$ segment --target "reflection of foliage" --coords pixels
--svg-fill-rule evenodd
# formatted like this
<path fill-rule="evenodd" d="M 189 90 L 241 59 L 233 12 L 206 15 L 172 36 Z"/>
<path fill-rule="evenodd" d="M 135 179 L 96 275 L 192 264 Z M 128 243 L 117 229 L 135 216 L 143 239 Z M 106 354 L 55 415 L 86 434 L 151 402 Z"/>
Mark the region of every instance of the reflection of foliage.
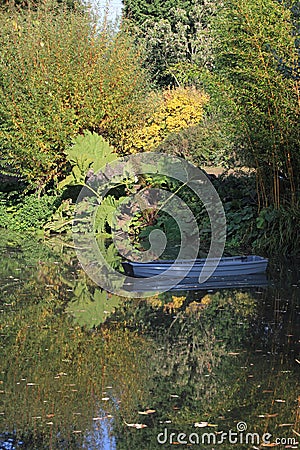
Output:
<path fill-rule="evenodd" d="M 263 433 L 266 429 L 275 437 L 292 435 L 291 428 L 279 428 L 278 424 L 293 423 L 296 419 L 296 401 L 297 388 L 295 384 L 296 375 L 290 370 L 283 357 L 282 366 L 276 355 L 247 352 L 244 345 L 250 346 L 247 339 L 251 334 L 251 325 L 255 318 L 256 301 L 254 294 L 232 291 L 208 295 L 199 298 L 199 293 L 192 294 L 190 300 L 185 301 L 170 294 L 149 299 L 149 302 L 141 301 L 125 302 L 122 315 L 119 311 L 116 315 L 121 322 L 125 319 L 126 326 L 132 330 L 136 329 L 153 337 L 157 344 L 157 350 L 148 363 L 149 370 L 153 370 L 153 376 L 149 390 L 149 397 L 144 405 L 136 405 L 140 409 L 153 408 L 156 412 L 154 417 L 145 417 L 143 421 L 149 427 L 139 434 L 117 428 L 121 436 L 119 448 L 126 449 L 130 440 L 130 448 L 136 449 L 143 448 L 148 449 L 161 448 L 156 439 L 157 434 L 167 428 L 171 432 L 191 433 L 197 431 L 192 424 L 204 421 L 211 424 L 216 424 L 216 428 L 205 428 L 203 432 L 213 432 L 234 429 L 237 421 L 243 420 L 247 422 L 249 431 Z M 137 413 L 131 420 L 138 421 L 142 419 Z M 261 335 L 256 349 L 260 350 Z M 271 292 L 266 292 L 265 299 L 269 296 Z M 164 305 L 173 306 L 169 310 Z M 239 446 L 243 450 L 247 447 Z"/>
<path fill-rule="evenodd" d="M 127 302 L 116 313 L 116 317 L 126 322 L 126 326 L 133 330 L 137 327 L 141 331 L 155 337 L 160 350 L 156 353 L 152 362 L 154 373 L 151 388 L 153 392 L 152 406 L 163 411 L 170 408 L 170 395 L 174 394 L 178 395 L 177 406 L 184 406 L 186 412 L 178 412 L 178 418 L 194 410 L 195 404 L 201 400 L 203 404 L 212 402 L 219 389 L 215 373 L 227 352 L 227 348 L 233 348 L 241 343 L 249 326 L 249 319 L 253 314 L 255 304 L 252 298 L 247 294 L 233 292 L 230 296 L 217 294 L 204 296 L 201 300 L 190 302 L 183 296 L 172 296 L 163 301 L 156 297 L 151 298 L 147 301 Z"/>
<path fill-rule="evenodd" d="M 146 370 L 146 348 L 150 348 L 144 339 L 122 330 L 103 329 L 91 332 L 75 324 L 65 312 L 65 305 L 69 299 L 71 287 L 79 297 L 81 292 L 86 291 L 83 281 L 74 282 L 69 270 L 75 268 L 70 265 L 65 266 L 62 261 L 58 264 L 58 255 L 52 254 L 52 262 L 32 260 L 31 267 L 26 269 L 21 285 L 16 282 L 8 288 L 3 302 L 0 328 L 3 346 L 1 384 L 4 415 L 4 428 L 15 432 L 16 438 L 23 440 L 25 447 L 31 450 L 82 448 L 88 433 L 98 422 L 91 419 L 114 413 L 115 396 L 122 401 L 122 413 L 126 419 L 130 416 L 132 409 L 131 403 L 141 401 L 143 394 L 137 390 L 149 375 Z M 2 259 L 16 263 L 2 265 L 6 270 L 2 277 L 17 273 L 11 270 L 25 267 L 26 260 L 20 258 L 22 252 L 21 247 L 2 254 Z M 114 385 L 115 390 L 108 401 L 100 399 L 107 397 L 106 386 Z M 100 426 L 98 433 L 99 440 L 97 448 L 102 448 L 103 431 Z M 51 256 L 49 248 L 34 244 L 40 253 L 42 249 Z M 102 300 L 99 296 L 100 291 L 96 288 L 95 295 L 97 301 Z M 33 250 L 33 242 L 27 245 Z M 73 261 L 67 257 L 68 265 Z"/>
<path fill-rule="evenodd" d="M 75 293 L 80 300 L 88 290 L 92 304 L 94 292 L 98 300 L 103 300 L 103 294 L 90 282 L 87 287 L 81 272 L 77 273 L 74 252 L 55 245 L 55 253 L 40 244 L 29 242 L 22 246 L 19 242 L 2 254 L 2 276 L 5 282 L 22 268 L 22 283 L 12 280 L 3 299 L 1 321 L 1 334 L 3 354 L 1 387 L 4 405 L 3 428 L 11 432 L 13 423 L 17 438 L 22 438 L 26 449 L 34 450 L 84 448 L 88 437 L 95 436 L 95 429 L 99 426 L 99 439 L 93 448 L 103 448 L 103 418 L 112 415 L 112 421 L 106 425 L 116 438 L 117 449 L 150 450 L 161 448 L 155 437 L 166 427 L 169 431 L 190 433 L 197 431 L 193 423 L 205 421 L 217 427 L 203 429 L 211 432 L 234 429 L 237 421 L 247 421 L 249 432 L 269 431 L 274 436 L 292 436 L 292 427 L 279 427 L 280 423 L 295 423 L 298 389 L 297 362 L 291 363 L 290 354 L 294 362 L 293 343 L 299 341 L 299 294 L 297 288 L 290 286 L 298 281 L 298 271 L 293 279 L 285 266 L 281 277 L 290 284 L 276 287 L 276 312 L 268 306 L 275 295 L 273 288 L 259 293 L 232 291 L 212 293 L 166 293 L 154 296 L 148 300 L 124 300 L 106 322 L 90 331 L 71 320 L 67 303 Z M 136 429 L 126 424 L 148 425 L 146 429 Z M 26 258 L 32 267 L 25 268 Z"/>
<path fill-rule="evenodd" d="M 85 326 L 90 329 L 104 322 L 109 315 L 109 314 L 113 312 L 120 302 L 120 298 L 114 295 L 110 295 L 106 292 L 96 288 L 93 293 L 89 289 L 86 282 L 78 281 L 74 288 L 74 297 L 67 306 L 66 311 L 72 314 L 75 318 L 75 322 L 82 326 Z"/>

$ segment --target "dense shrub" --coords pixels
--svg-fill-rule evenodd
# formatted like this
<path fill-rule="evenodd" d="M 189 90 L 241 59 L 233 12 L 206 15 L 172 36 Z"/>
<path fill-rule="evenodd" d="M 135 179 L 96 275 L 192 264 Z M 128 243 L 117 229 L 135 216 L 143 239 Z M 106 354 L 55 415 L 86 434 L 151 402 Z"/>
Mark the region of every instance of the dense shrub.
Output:
<path fill-rule="evenodd" d="M 30 185 L 42 187 L 61 174 L 65 166 L 64 150 L 70 144 L 71 140 L 85 129 L 98 132 L 104 136 L 121 151 L 124 140 L 124 134 L 141 123 L 146 109 L 145 99 L 148 91 L 147 77 L 140 64 L 141 56 L 128 37 L 121 31 L 117 33 L 110 31 L 108 27 L 99 28 L 99 18 L 95 17 L 87 10 L 68 10 L 57 5 L 51 6 L 46 3 L 39 6 L 34 10 L 19 11 L 14 9 L 0 11 L 0 46 L 1 50 L 0 69 L 0 146 L 2 157 L 2 171 L 14 173 L 29 181 Z"/>
<path fill-rule="evenodd" d="M 203 165 L 207 166 L 212 165 L 226 167 L 234 161 L 235 154 L 233 150 L 233 144 L 225 129 L 220 122 L 220 118 L 215 114 L 204 114 L 203 118 L 199 124 L 180 131 L 169 134 L 159 145 L 156 150 L 162 152 L 182 157 L 201 167 Z"/>
<path fill-rule="evenodd" d="M 18 232 L 34 231 L 43 228 L 43 226 L 51 217 L 59 202 L 59 199 L 53 196 L 45 195 L 39 198 L 35 193 L 27 196 L 22 196 L 17 204 L 13 201 L 9 200 L 8 196 L 2 194 L 0 200 L 0 227 L 10 230 Z"/>

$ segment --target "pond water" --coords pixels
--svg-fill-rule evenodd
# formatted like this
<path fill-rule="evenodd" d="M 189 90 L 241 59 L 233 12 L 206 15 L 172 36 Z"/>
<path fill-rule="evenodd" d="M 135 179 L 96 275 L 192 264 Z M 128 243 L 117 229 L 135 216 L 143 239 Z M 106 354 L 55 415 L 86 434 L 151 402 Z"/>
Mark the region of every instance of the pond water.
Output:
<path fill-rule="evenodd" d="M 90 280 L 80 268 L 74 250 L 60 241 L 39 242 L 2 233 L 0 237 L 1 347 L 1 422 L 0 449 L 131 449 L 142 450 L 167 449 L 177 445 L 183 448 L 220 449 L 300 448 L 300 399 L 299 384 L 300 362 L 300 285 L 299 262 L 270 261 L 268 285 L 204 291 L 173 291 L 143 299 L 123 299 L 103 291 Z"/>

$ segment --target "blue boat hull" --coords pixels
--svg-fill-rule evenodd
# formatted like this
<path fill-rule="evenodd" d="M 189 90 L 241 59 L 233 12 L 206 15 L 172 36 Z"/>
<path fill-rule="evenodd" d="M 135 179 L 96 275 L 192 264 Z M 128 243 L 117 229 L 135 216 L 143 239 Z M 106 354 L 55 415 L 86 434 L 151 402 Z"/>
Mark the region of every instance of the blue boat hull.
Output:
<path fill-rule="evenodd" d="M 178 278 L 183 278 L 187 277 L 192 278 L 198 278 L 203 270 L 208 270 L 217 263 L 215 259 L 198 259 L 196 260 L 177 260 L 171 261 L 165 260 L 160 260 L 143 263 L 133 262 L 124 262 L 123 266 L 126 274 L 132 276 L 140 278 L 148 278 L 158 276 L 162 276 Z M 227 257 L 221 258 L 212 274 L 215 277 L 226 277 L 246 275 L 252 275 L 266 272 L 268 260 L 259 256 L 247 256 L 245 257 Z"/>

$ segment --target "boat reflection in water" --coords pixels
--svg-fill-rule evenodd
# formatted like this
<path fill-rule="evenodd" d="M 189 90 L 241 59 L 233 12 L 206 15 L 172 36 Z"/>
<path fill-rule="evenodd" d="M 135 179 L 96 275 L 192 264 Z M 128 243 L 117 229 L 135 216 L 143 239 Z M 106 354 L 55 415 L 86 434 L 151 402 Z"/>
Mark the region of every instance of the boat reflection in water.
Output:
<path fill-rule="evenodd" d="M 123 289 L 129 292 L 149 292 L 189 290 L 197 290 L 201 291 L 225 289 L 238 288 L 250 288 L 267 286 L 270 284 L 265 273 L 258 273 L 260 274 L 249 275 L 245 276 L 241 275 L 221 277 L 211 277 L 206 281 L 202 283 L 199 283 L 197 278 L 188 277 L 183 279 L 169 278 L 171 279 L 158 279 L 144 278 L 127 278 L 124 283 Z"/>

